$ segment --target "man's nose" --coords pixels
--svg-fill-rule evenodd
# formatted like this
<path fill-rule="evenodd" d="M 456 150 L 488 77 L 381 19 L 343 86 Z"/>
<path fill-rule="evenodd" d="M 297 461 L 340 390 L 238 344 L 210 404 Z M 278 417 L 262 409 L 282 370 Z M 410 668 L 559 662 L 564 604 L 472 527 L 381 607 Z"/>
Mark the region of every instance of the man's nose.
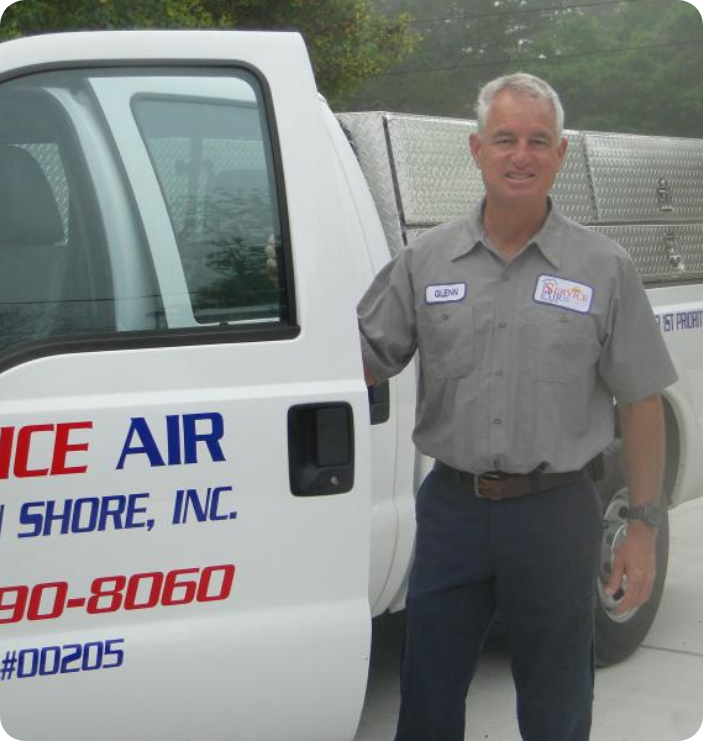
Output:
<path fill-rule="evenodd" d="M 512 154 L 513 163 L 518 167 L 523 167 L 529 162 L 529 152 L 527 142 L 519 141 L 515 145 Z"/>

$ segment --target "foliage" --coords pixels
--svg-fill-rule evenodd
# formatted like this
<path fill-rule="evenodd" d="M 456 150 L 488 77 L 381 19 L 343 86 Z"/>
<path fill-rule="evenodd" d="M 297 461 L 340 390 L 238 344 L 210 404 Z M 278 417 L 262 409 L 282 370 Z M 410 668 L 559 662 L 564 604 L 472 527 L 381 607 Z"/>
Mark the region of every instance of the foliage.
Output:
<path fill-rule="evenodd" d="M 320 88 L 332 100 L 356 89 L 366 77 L 378 74 L 407 55 L 416 43 L 418 36 L 410 29 L 408 16 L 401 14 L 391 18 L 373 13 L 371 0 L 58 0 L 20 0 L 5 10 L 0 28 L 0 40 L 41 33 L 77 30 L 150 28 L 220 28 L 291 30 L 300 31 L 306 39 Z"/>
<path fill-rule="evenodd" d="M 703 137 L 703 38 L 703 25 L 697 9 L 679 0 L 469 0 L 380 0 L 385 13 L 409 9 L 424 37 L 415 54 L 398 67 L 367 81 L 345 104 L 346 109 L 375 108 L 473 118 L 473 104 L 480 85 L 501 74 L 521 70 L 533 72 L 548 80 L 562 94 L 569 128 L 607 130 Z"/>
<path fill-rule="evenodd" d="M 700 16 L 692 6 L 679 0 L 638 0 L 620 6 L 607 14 L 588 14 L 578 10 L 562 14 L 548 31 L 532 40 L 529 49 L 522 50 L 525 57 L 545 56 L 546 60 L 522 65 L 529 71 L 549 77 L 550 81 L 561 93 L 571 126 L 587 129 L 703 137 L 703 79 L 699 72 L 703 67 L 703 27 Z"/>
<path fill-rule="evenodd" d="M 414 18 L 413 24 L 423 37 L 414 54 L 396 68 L 365 83 L 359 92 L 345 104 L 347 108 L 378 108 L 449 116 L 472 117 L 476 93 L 483 83 L 503 73 L 525 39 L 537 34 L 551 16 L 552 12 L 536 10 L 544 6 L 555 7 L 570 0 L 426 0 L 380 0 L 383 11 L 392 13 L 407 10 Z"/>
<path fill-rule="evenodd" d="M 240 28 L 269 28 L 301 30 L 306 38 L 318 81 L 323 92 L 336 100 L 356 89 L 365 78 L 376 75 L 398 62 L 411 51 L 417 40 L 417 35 L 410 30 L 408 15 L 400 14 L 393 19 L 372 13 L 372 0 L 276 0 L 272 2 L 248 0 L 223 4 L 238 5 L 237 21 Z"/>
<path fill-rule="evenodd" d="M 178 27 L 189 28 L 214 26 L 214 19 L 198 0 L 58 0 L 21 0 L 8 7 L 3 16 L 0 36 L 3 40 L 25 35 L 31 35 L 61 31 L 137 28 Z"/>

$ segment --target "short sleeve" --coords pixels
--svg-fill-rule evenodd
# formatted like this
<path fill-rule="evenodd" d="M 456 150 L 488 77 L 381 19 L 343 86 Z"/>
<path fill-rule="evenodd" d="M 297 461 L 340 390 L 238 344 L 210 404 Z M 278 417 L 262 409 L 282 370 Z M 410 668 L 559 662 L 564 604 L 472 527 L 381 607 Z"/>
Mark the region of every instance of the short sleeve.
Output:
<path fill-rule="evenodd" d="M 619 256 L 618 284 L 614 292 L 609 317 L 609 328 L 599 365 L 600 375 L 617 401 L 622 404 L 629 404 L 659 393 L 677 380 L 677 375 L 639 275 L 629 256 L 622 250 Z"/>
<path fill-rule="evenodd" d="M 411 251 L 406 249 L 380 271 L 359 304 L 357 309 L 361 340 L 363 360 L 377 381 L 381 382 L 400 372 L 411 359 L 417 347 L 417 342 L 414 289 L 409 266 Z"/>

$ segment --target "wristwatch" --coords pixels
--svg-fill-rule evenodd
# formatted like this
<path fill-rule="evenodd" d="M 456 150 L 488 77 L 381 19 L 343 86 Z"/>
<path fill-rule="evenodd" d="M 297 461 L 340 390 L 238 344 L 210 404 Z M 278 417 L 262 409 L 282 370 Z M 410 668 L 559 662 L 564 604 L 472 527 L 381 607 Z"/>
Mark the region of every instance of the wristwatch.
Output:
<path fill-rule="evenodd" d="M 629 507 L 627 511 L 627 520 L 639 520 L 653 528 L 657 528 L 660 521 L 660 504 L 651 503 L 643 505 Z"/>

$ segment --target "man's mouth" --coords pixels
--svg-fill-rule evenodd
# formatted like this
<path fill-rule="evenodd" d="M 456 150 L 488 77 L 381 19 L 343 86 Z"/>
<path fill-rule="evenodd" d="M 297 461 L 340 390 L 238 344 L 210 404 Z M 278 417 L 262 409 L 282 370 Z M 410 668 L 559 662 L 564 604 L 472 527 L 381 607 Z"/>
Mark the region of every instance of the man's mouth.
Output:
<path fill-rule="evenodd" d="M 534 177 L 534 175 L 530 173 L 509 173 L 505 176 L 509 179 L 514 180 L 526 180 L 530 179 Z"/>

